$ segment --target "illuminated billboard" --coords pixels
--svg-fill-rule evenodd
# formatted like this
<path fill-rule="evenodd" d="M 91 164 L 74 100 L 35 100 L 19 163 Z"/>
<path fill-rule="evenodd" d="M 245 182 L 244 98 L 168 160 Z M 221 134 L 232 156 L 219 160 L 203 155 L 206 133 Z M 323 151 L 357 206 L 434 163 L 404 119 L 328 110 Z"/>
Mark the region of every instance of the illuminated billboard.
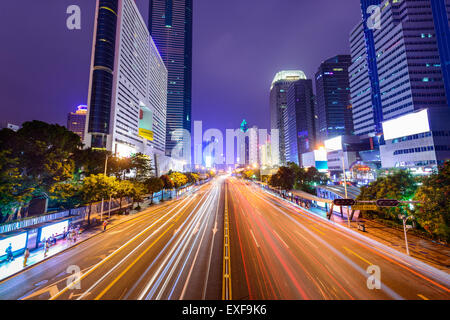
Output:
<path fill-rule="evenodd" d="M 327 172 L 328 170 L 327 152 L 325 148 L 322 147 L 317 150 L 314 150 L 315 166 L 318 171 L 323 172 Z"/>
<path fill-rule="evenodd" d="M 0 240 L 0 256 L 4 255 L 7 248 L 8 248 L 9 244 L 11 244 L 13 252 L 25 249 L 25 248 L 27 244 L 27 234 L 26 232 L 4 239 Z"/>
<path fill-rule="evenodd" d="M 384 137 L 385 140 L 391 140 L 397 138 L 426 132 L 430 131 L 429 121 L 428 116 L 428 110 L 423 110 L 421 111 L 412 113 L 390 120 L 386 121 L 382 123 L 383 127 Z"/>
<path fill-rule="evenodd" d="M 335 151 L 342 150 L 342 136 L 340 136 L 327 140 L 324 142 L 326 150 L 329 151 Z"/>
<path fill-rule="evenodd" d="M 153 112 L 146 106 L 142 103 L 140 103 L 139 125 L 139 131 L 138 135 L 143 138 L 147 140 L 152 141 L 154 140 L 153 123 Z"/>
<path fill-rule="evenodd" d="M 61 222 L 50 225 L 42 228 L 41 230 L 41 234 L 38 242 L 42 242 L 50 237 L 50 236 L 55 235 L 59 235 L 68 230 L 69 221 L 67 220 Z"/>

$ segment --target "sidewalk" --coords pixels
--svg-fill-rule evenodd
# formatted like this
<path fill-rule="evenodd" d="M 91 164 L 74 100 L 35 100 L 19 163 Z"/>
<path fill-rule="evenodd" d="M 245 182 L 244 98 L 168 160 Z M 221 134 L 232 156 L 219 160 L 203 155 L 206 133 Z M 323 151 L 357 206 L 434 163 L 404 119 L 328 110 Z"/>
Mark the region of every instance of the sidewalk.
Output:
<path fill-rule="evenodd" d="M 50 247 L 46 257 L 44 257 L 44 247 L 40 247 L 30 252 L 30 256 L 28 260 L 26 268 L 22 265 L 24 260 L 23 255 L 15 257 L 15 260 L 11 262 L 2 262 L 0 265 L 0 281 L 33 265 L 60 253 L 98 234 L 102 233 L 103 228 L 101 224 L 98 225 L 92 226 L 85 230 L 83 225 L 82 227 L 83 231 L 82 234 L 77 236 L 77 241 L 75 242 L 67 240 L 58 240 L 56 244 Z M 151 206 L 149 206 L 150 201 L 146 201 L 141 204 L 142 210 L 138 212 L 132 209 L 129 215 L 112 215 L 107 226 L 107 230 L 124 222 L 139 217 L 142 213 L 149 208 L 157 208 L 160 204 L 156 203 Z M 100 218 L 92 215 L 91 221 L 95 218 Z M 105 213 L 103 218 L 107 218 L 107 212 L 105 216 Z M 163 204 L 168 203 L 164 202 Z"/>
<path fill-rule="evenodd" d="M 422 261 L 436 268 L 444 271 L 450 274 L 450 247 L 431 240 L 422 238 L 409 233 L 407 234 L 410 256 Z M 371 220 L 363 219 L 358 219 L 355 215 L 351 224 L 351 229 L 362 233 L 369 238 L 379 242 L 405 254 L 406 254 L 406 248 L 403 230 L 392 228 Z M 346 227 L 348 226 L 346 210 L 343 210 L 343 218 L 340 213 L 334 212 L 331 218 L 332 221 Z M 305 209 L 321 217 L 326 218 L 326 212 L 320 208 L 312 207 L 309 209 Z M 359 231 L 357 225 L 363 221 L 365 224 L 365 232 Z M 287 199 L 283 199 L 286 201 L 292 202 Z"/>

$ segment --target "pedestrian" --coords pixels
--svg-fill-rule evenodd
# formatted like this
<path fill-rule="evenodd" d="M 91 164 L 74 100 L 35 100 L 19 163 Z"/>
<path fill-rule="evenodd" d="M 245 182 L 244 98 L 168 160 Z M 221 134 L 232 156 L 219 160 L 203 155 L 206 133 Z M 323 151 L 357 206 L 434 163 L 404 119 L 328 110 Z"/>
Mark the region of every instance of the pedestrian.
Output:
<path fill-rule="evenodd" d="M 26 267 L 27 265 L 27 261 L 30 255 L 29 249 L 27 248 L 26 247 L 24 254 L 24 258 L 23 267 Z"/>
<path fill-rule="evenodd" d="M 103 232 L 106 231 L 106 228 L 108 224 L 108 222 L 106 219 L 103 224 Z"/>
<path fill-rule="evenodd" d="M 44 257 L 47 257 L 47 254 L 49 250 L 50 246 L 50 239 L 49 239 L 45 242 Z"/>
<path fill-rule="evenodd" d="M 14 260 L 13 252 L 12 251 L 12 246 L 10 242 L 9 245 L 5 251 L 7 255 L 7 261 L 9 262 Z"/>
<path fill-rule="evenodd" d="M 65 241 L 66 237 L 66 227 L 64 227 L 63 234 L 63 238 Z"/>

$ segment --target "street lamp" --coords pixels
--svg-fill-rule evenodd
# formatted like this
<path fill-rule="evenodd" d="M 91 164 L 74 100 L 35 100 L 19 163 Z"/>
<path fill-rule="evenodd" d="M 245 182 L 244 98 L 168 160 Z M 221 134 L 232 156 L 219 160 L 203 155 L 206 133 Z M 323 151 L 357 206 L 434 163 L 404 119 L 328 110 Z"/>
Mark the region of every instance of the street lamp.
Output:
<path fill-rule="evenodd" d="M 409 225 L 406 225 L 407 220 L 410 219 L 414 219 L 414 216 L 400 215 L 399 214 L 399 219 L 402 219 L 403 223 L 404 233 L 406 249 L 407 254 L 410 255 L 409 250 L 407 238 L 407 230 L 413 227 Z"/>
<path fill-rule="evenodd" d="M 344 153 L 341 159 L 342 159 L 342 163 L 344 179 L 344 185 L 345 195 L 345 199 L 348 199 L 347 184 L 346 175 L 345 166 L 344 157 Z M 349 207 L 347 207 L 347 215 L 348 225 L 349 229 L 351 227 L 350 223 L 349 212 Z"/>

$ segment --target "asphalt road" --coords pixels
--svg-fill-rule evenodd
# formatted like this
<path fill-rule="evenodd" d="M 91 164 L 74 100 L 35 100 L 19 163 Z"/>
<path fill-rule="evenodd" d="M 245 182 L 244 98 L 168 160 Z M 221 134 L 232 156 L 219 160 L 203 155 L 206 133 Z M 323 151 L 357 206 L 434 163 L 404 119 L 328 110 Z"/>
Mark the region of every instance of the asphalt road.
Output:
<path fill-rule="evenodd" d="M 449 275 L 407 257 L 373 241 L 320 218 L 284 201 L 252 184 L 229 177 L 219 177 L 182 198 L 151 207 L 135 218 L 123 223 L 17 275 L 0 283 L 0 299 L 69 299 L 78 300 L 109 299 L 167 299 L 210 300 L 231 299 L 235 300 L 262 299 L 450 299 Z M 377 283 L 367 269 L 379 271 L 380 289 L 375 288 Z"/>
<path fill-rule="evenodd" d="M 72 249 L 25 271 L 10 279 L 0 283 L 0 299 L 72 299 L 76 300 L 111 299 L 220 299 L 222 292 L 222 275 L 223 205 L 221 200 L 223 183 L 223 179 L 217 179 L 181 199 L 150 208 L 136 219 L 124 223 L 80 244 Z"/>
<path fill-rule="evenodd" d="M 232 296 L 233 300 L 246 299 L 343 299 L 347 300 L 372 299 L 450 299 L 449 276 L 443 272 L 438 273 L 421 264 L 414 265 L 411 260 L 403 256 L 356 235 L 350 234 L 341 227 L 323 220 L 262 190 L 258 187 L 235 179 L 229 179 L 227 186 L 230 220 Z M 369 276 L 375 276 L 374 271 L 379 271 L 381 289 L 374 288 L 375 280 Z"/>

